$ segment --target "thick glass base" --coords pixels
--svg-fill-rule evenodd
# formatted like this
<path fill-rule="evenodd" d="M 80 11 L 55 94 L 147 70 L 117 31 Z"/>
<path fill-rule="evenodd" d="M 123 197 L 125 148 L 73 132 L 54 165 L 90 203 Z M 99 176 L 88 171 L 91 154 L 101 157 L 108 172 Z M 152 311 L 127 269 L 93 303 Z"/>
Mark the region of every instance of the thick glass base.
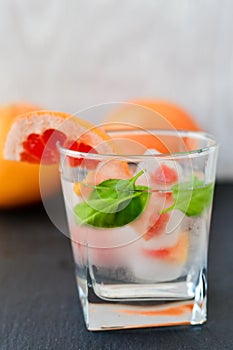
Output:
<path fill-rule="evenodd" d="M 109 298 L 105 293 L 100 296 L 101 286 L 93 285 L 92 280 L 86 281 L 77 277 L 79 294 L 82 306 L 87 329 L 92 331 L 121 329 L 134 328 L 157 327 L 164 326 L 193 325 L 199 325 L 206 322 L 206 280 L 205 271 L 201 271 L 192 294 L 190 292 L 185 295 L 185 283 L 181 281 L 178 288 L 181 294 L 171 296 L 170 291 L 168 293 L 164 290 L 159 289 L 157 284 L 155 292 L 157 295 L 152 296 L 152 286 L 145 285 L 123 286 L 132 292 L 133 298 L 121 298 L 119 293 L 124 293 L 119 286 L 109 286 L 109 292 L 112 297 L 114 293 L 118 294 L 118 298 Z M 134 295 L 139 293 L 142 286 L 144 289 L 144 298 Z"/>

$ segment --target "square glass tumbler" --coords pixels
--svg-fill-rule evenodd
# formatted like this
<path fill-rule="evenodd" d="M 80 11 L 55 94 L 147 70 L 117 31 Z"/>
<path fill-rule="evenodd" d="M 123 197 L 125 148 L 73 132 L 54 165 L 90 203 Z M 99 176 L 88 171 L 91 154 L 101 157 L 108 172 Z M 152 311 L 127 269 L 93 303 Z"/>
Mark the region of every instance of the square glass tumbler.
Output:
<path fill-rule="evenodd" d="M 212 136 L 201 132 L 150 130 L 127 130 L 110 132 L 115 144 L 116 154 L 83 153 L 60 148 L 60 168 L 63 193 L 76 270 L 77 287 L 87 328 L 91 330 L 100 330 L 180 325 L 195 325 L 204 323 L 207 318 L 207 277 L 206 279 L 208 242 L 215 177 L 218 146 Z"/>

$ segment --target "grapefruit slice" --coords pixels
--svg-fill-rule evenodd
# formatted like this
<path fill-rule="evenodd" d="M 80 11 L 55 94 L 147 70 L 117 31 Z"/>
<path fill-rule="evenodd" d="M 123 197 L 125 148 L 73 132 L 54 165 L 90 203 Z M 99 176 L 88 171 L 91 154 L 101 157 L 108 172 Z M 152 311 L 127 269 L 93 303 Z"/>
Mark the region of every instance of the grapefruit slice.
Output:
<path fill-rule="evenodd" d="M 4 151 L 4 159 L 20 161 L 32 163 L 51 164 L 58 163 L 59 159 L 59 155 L 57 147 L 57 141 L 62 146 L 74 150 L 86 153 L 115 153 L 109 136 L 103 131 L 97 127 L 75 116 L 64 113 L 53 111 L 37 111 L 24 114 L 16 118 L 10 129 L 6 139 Z M 72 158 L 70 162 L 71 166 L 79 165 L 83 159 L 76 159 Z"/>

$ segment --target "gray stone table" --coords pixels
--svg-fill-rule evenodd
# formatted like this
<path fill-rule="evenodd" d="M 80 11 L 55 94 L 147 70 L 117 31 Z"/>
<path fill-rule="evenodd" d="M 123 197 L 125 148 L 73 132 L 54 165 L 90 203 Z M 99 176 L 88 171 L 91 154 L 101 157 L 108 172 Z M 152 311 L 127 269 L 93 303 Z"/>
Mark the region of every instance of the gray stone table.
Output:
<path fill-rule="evenodd" d="M 111 349 L 125 349 L 129 350 L 142 349 L 207 349 L 216 350 L 233 349 L 233 217 L 233 184 L 217 184 L 215 195 L 215 202 L 211 230 L 208 279 L 209 284 L 208 321 L 204 326 L 132 330 L 104 332 L 88 332 L 85 328 L 77 295 L 74 274 L 74 269 L 69 240 L 56 229 L 49 220 L 42 206 L 38 205 L 28 208 L 0 212 L 0 350 L 34 350 Z"/>

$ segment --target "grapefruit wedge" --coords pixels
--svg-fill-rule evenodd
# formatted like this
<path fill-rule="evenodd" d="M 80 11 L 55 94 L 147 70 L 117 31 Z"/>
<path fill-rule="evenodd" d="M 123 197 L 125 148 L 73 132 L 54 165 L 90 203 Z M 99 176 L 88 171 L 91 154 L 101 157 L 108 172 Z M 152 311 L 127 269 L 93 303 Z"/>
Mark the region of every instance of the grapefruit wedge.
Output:
<path fill-rule="evenodd" d="M 31 163 L 54 164 L 59 162 L 59 153 L 57 147 L 57 142 L 66 148 L 86 153 L 115 153 L 110 137 L 103 131 L 99 128 L 75 116 L 64 113 L 52 111 L 37 111 L 24 114 L 16 118 L 7 136 L 4 149 L 4 158 L 10 160 L 22 161 Z M 72 166 L 80 165 L 74 159 L 70 164 Z"/>

